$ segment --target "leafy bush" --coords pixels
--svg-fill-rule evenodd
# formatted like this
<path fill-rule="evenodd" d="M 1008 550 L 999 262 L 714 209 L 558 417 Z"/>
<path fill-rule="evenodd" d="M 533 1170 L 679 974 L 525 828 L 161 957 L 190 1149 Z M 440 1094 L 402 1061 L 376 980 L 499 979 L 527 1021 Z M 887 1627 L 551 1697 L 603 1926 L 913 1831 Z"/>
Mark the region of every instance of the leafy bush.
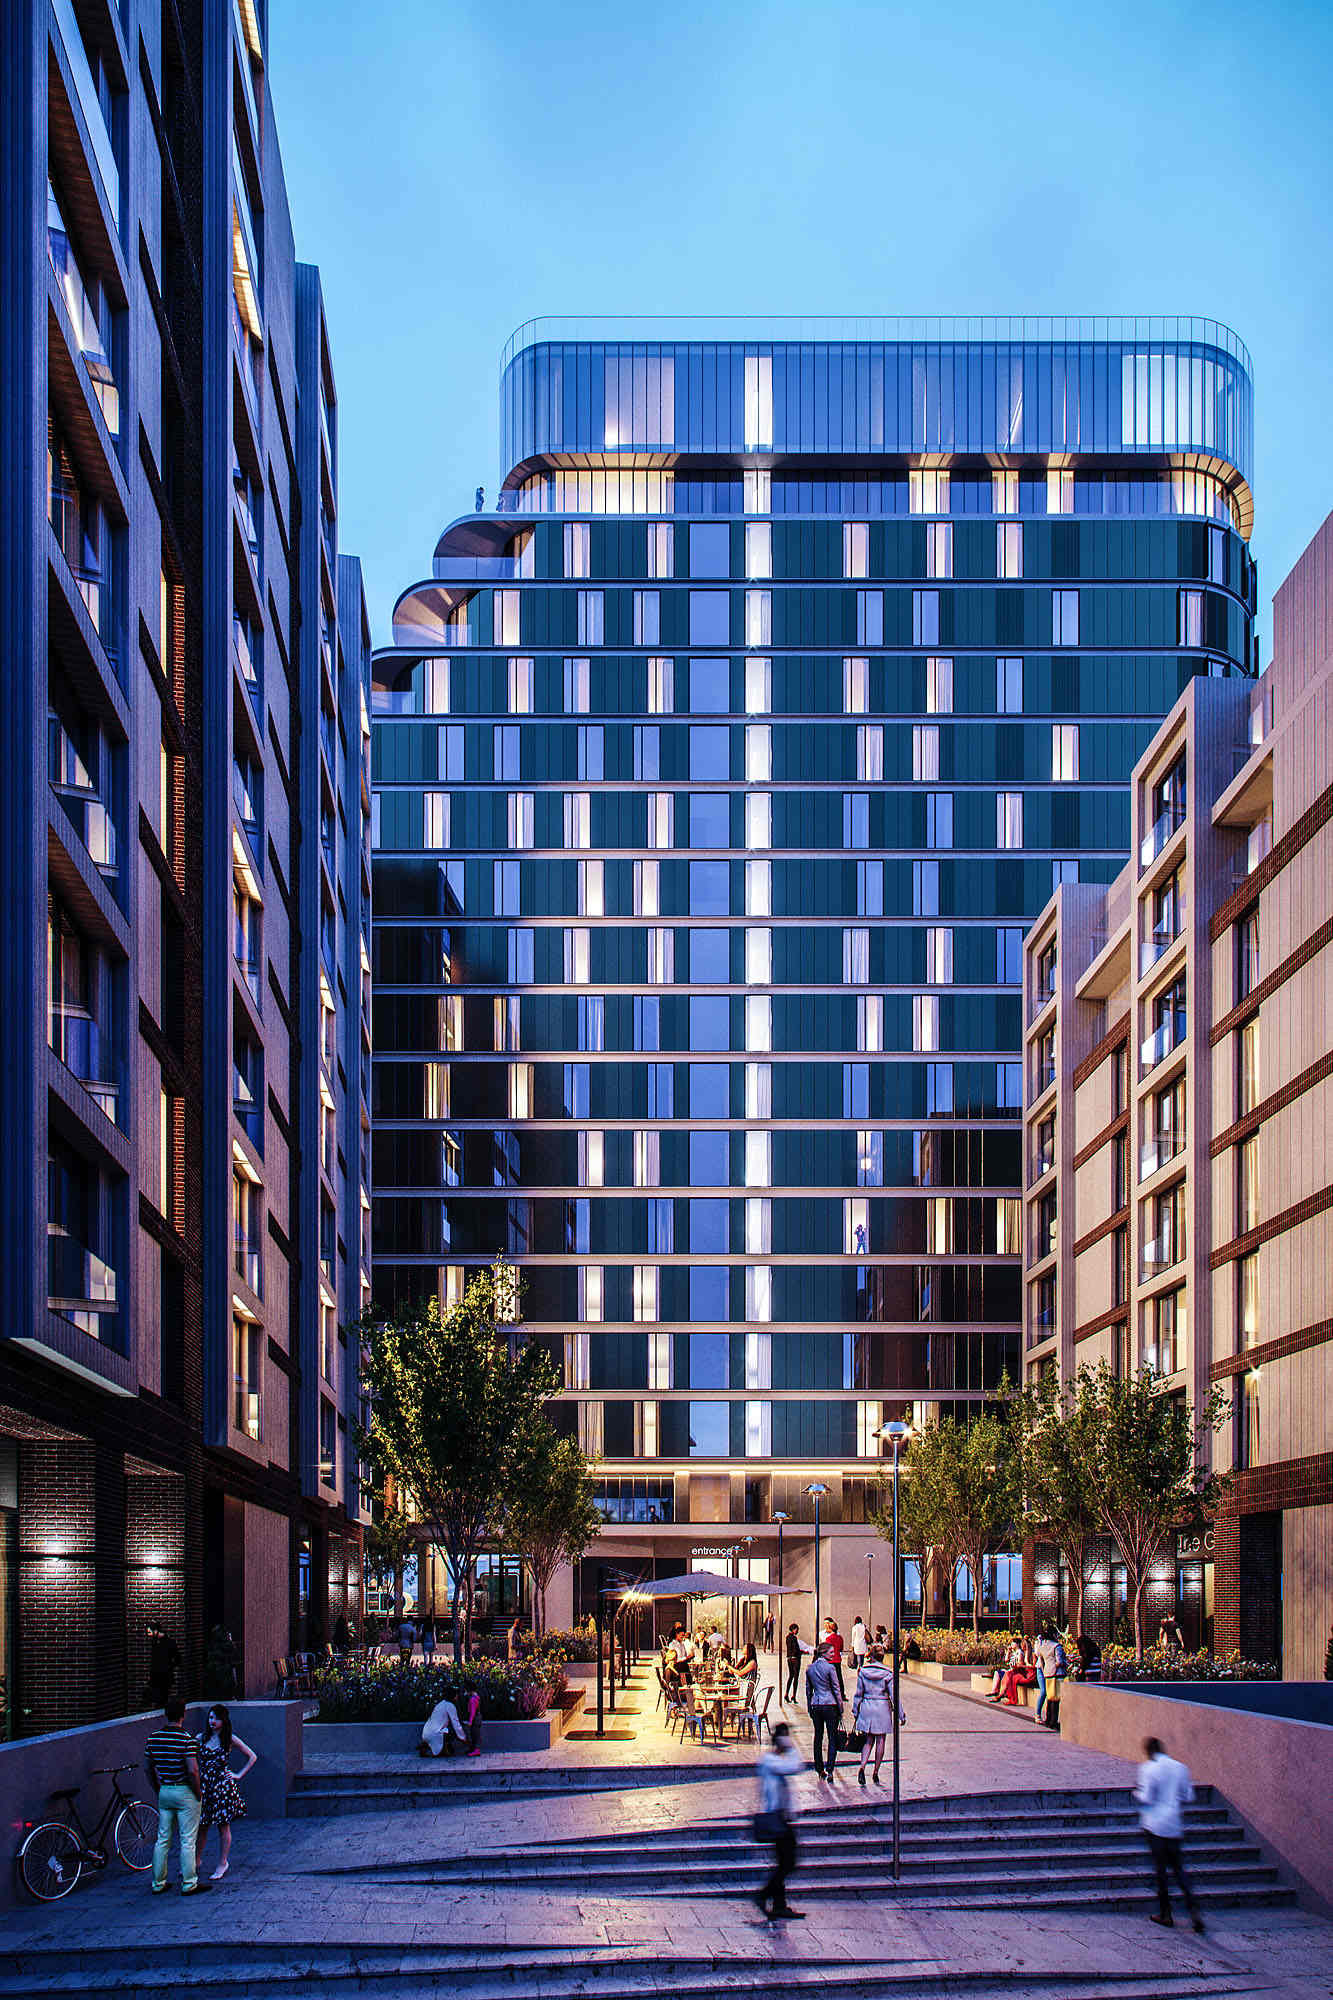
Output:
<path fill-rule="evenodd" d="M 1102 1653 L 1102 1677 L 1105 1682 L 1170 1681 L 1276 1680 L 1279 1676 L 1274 1663 L 1245 1659 L 1238 1650 L 1219 1657 L 1201 1649 L 1196 1653 L 1169 1652 L 1161 1647 L 1148 1648 L 1141 1662 L 1136 1658 L 1133 1648 L 1111 1643 L 1104 1647 Z"/>
<path fill-rule="evenodd" d="M 524 1661 L 509 1665 L 482 1659 L 459 1664 L 438 1661 L 431 1667 L 403 1665 L 391 1660 L 358 1667 L 334 1667 L 314 1675 L 313 1690 L 319 1700 L 319 1722 L 425 1721 L 438 1701 L 447 1698 L 457 1703 L 459 1695 L 475 1691 L 480 1697 L 483 1720 L 515 1720 L 539 1717 L 565 1693 L 565 1680 L 557 1665 L 536 1661 Z"/>
<path fill-rule="evenodd" d="M 921 1659 L 941 1664 L 992 1667 L 1002 1664 L 1008 1649 L 1023 1636 L 1015 1631 L 983 1631 L 975 1640 L 970 1631 L 928 1627 L 912 1629 L 902 1635 L 904 1646 L 914 1640 Z"/>
<path fill-rule="evenodd" d="M 594 1620 L 588 1619 L 571 1630 L 550 1629 L 544 1633 L 536 1648 L 537 1657 L 556 1654 L 567 1660 L 581 1662 L 595 1662 L 597 1655 L 597 1637 Z M 532 1650 L 531 1638 L 525 1636 L 525 1650 Z"/>

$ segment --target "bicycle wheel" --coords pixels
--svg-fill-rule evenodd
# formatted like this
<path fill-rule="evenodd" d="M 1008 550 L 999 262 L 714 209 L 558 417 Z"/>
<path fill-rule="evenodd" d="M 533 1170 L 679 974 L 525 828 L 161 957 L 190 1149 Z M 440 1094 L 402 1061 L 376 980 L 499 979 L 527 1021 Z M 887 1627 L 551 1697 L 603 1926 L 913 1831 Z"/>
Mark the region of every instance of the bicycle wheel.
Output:
<path fill-rule="evenodd" d="M 25 1888 L 36 1899 L 47 1901 L 57 1900 L 69 1893 L 79 1881 L 83 1863 L 82 1845 L 71 1827 L 62 1822 L 50 1822 L 35 1827 L 25 1838 L 19 1852 L 20 1872 Z"/>
<path fill-rule="evenodd" d="M 114 1843 L 117 1854 L 125 1866 L 138 1872 L 146 1871 L 151 1865 L 158 1832 L 159 1816 L 156 1808 L 138 1800 L 131 1800 L 118 1813 L 114 1828 Z"/>

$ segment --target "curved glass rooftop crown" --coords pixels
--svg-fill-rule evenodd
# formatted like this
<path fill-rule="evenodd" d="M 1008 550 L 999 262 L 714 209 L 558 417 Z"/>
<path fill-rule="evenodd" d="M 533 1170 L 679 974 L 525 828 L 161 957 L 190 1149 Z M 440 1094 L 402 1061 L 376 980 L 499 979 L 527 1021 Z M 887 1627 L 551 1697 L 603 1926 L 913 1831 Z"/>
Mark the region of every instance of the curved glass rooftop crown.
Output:
<path fill-rule="evenodd" d="M 1252 378 L 1249 354 L 1232 330 L 1212 319 L 1147 318 L 973 319 L 530 321 L 515 331 L 501 358 L 501 443 L 508 487 L 538 466 L 636 454 L 641 463 L 672 463 L 683 457 L 1067 455 L 1190 459 L 1250 479 L 1252 460 Z"/>

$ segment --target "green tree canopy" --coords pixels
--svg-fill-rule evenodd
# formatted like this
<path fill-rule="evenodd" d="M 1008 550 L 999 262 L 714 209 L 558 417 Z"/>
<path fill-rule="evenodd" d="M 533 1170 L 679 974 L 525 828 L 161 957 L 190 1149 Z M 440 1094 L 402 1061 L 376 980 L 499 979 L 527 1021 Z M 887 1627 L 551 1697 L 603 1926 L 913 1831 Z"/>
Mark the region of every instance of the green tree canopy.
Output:
<path fill-rule="evenodd" d="M 454 1589 L 454 1656 L 461 1657 L 463 1626 L 470 1632 L 473 1575 L 478 1553 L 504 1533 L 508 1512 L 518 1498 L 523 1466 L 530 1462 L 545 1420 L 543 1408 L 560 1384 L 547 1351 L 523 1341 L 513 1328 L 518 1310 L 517 1278 L 511 1267 L 500 1264 L 473 1277 L 461 1298 L 442 1313 L 435 1297 L 384 1317 L 371 1312 L 360 1323 L 363 1381 L 371 1412 L 360 1446 L 381 1475 L 391 1474 L 447 1563 Z"/>
<path fill-rule="evenodd" d="M 1071 1393 L 1062 1391 L 1052 1372 L 1008 1395 L 1009 1424 L 1018 1470 L 1018 1509 L 1025 1529 L 1053 1540 L 1066 1564 L 1070 1580 L 1070 1626 L 1076 1638 L 1082 1630 L 1083 1588 L 1089 1544 L 1104 1532 L 1098 1496 L 1092 1478 L 1091 1410 Z"/>
<path fill-rule="evenodd" d="M 1147 1366 L 1131 1377 L 1118 1377 L 1104 1361 L 1095 1369 L 1081 1367 L 1075 1382 L 1073 1408 L 1103 1531 L 1111 1536 L 1125 1565 L 1127 1589 L 1132 1603 L 1136 1653 L 1141 1660 L 1144 1651 L 1142 1602 L 1150 1571 L 1180 1530 L 1204 1512 L 1214 1512 L 1230 1480 L 1209 1470 L 1209 1439 L 1222 1423 L 1225 1405 L 1216 1388 L 1196 1415 L 1185 1399 L 1165 1392 L 1164 1378 Z"/>
<path fill-rule="evenodd" d="M 527 1565 L 534 1590 L 534 1633 L 539 1637 L 546 1628 L 546 1591 L 560 1561 L 577 1562 L 600 1531 L 602 1518 L 596 1507 L 590 1466 L 576 1440 L 558 1436 L 546 1425 L 533 1441 L 520 1473 L 516 1493 L 508 1511 L 507 1540 Z"/>
<path fill-rule="evenodd" d="M 906 1479 L 900 1506 L 900 1543 L 919 1546 L 923 1554 L 922 1605 L 924 1618 L 927 1575 L 932 1554 L 945 1570 L 949 1588 L 949 1625 L 952 1630 L 956 1619 L 955 1580 L 960 1562 L 967 1562 L 972 1575 L 972 1620 L 974 1633 L 978 1633 L 985 1558 L 1014 1526 L 1017 1496 L 1013 1442 L 1005 1419 L 984 1407 L 965 1425 L 948 1416 L 927 1424 L 911 1438 L 904 1460 Z"/>

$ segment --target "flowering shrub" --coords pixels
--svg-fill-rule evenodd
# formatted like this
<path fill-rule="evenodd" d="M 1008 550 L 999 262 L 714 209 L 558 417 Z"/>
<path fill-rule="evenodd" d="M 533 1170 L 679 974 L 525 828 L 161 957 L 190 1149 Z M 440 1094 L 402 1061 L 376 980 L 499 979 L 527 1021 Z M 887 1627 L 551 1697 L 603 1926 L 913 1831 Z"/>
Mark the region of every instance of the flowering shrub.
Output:
<path fill-rule="evenodd" d="M 1203 1649 L 1196 1653 L 1169 1652 L 1159 1646 L 1146 1650 L 1142 1661 L 1138 1661 L 1132 1648 L 1109 1643 L 1102 1651 L 1102 1677 L 1105 1682 L 1169 1681 L 1274 1680 L 1279 1677 L 1274 1663 L 1245 1659 L 1238 1650 L 1217 1657 Z"/>
<path fill-rule="evenodd" d="M 565 1660 L 580 1662 L 593 1662 L 597 1656 L 597 1636 L 594 1622 L 590 1618 L 571 1630 L 548 1629 L 543 1635 L 536 1648 L 538 1656 L 558 1654 Z M 525 1639 L 525 1651 L 531 1648 L 531 1639 Z"/>
<path fill-rule="evenodd" d="M 984 1631 L 975 1640 L 969 1630 L 949 1631 L 945 1628 L 912 1628 L 901 1635 L 905 1648 L 914 1641 L 921 1659 L 941 1664 L 992 1667 L 1002 1664 L 1006 1652 L 1022 1635 L 1013 1631 Z"/>
<path fill-rule="evenodd" d="M 438 1661 L 430 1668 L 384 1661 L 358 1667 L 336 1667 L 314 1674 L 313 1691 L 319 1700 L 319 1722 L 425 1721 L 438 1700 L 447 1698 L 457 1703 L 459 1695 L 474 1691 L 480 1696 L 483 1720 L 513 1720 L 539 1717 L 565 1693 L 565 1680 L 557 1666 L 529 1659 L 510 1666 L 497 1661 L 475 1660 L 458 1664 Z"/>

